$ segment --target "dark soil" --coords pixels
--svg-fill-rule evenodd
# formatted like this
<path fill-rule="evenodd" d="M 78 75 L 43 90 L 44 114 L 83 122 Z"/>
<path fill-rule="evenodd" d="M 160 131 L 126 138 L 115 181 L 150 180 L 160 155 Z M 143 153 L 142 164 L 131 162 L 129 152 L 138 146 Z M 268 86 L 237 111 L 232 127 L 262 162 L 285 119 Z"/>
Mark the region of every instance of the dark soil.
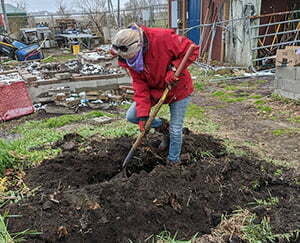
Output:
<path fill-rule="evenodd" d="M 294 230 L 300 225 L 300 186 L 294 184 L 292 171 L 284 171 L 283 175 L 274 176 L 276 169 L 254 157 L 239 157 L 226 153 L 221 140 L 217 140 L 210 136 L 190 134 L 186 136 L 183 148 L 183 154 L 190 154 L 191 158 L 182 165 L 175 167 L 165 166 L 163 160 L 165 154 L 159 153 L 152 145 L 157 144 L 157 136 L 149 135 L 150 146 L 144 144 L 136 153 L 127 170 L 128 178 L 121 177 L 121 165 L 134 139 L 126 137 L 110 140 L 94 137 L 86 142 L 79 135 L 68 135 L 56 145 L 64 150 L 57 158 L 45 161 L 38 167 L 27 171 L 26 183 L 32 188 L 41 186 L 36 195 L 16 205 L 9 206 L 10 214 L 18 214 L 24 217 L 10 219 L 8 227 L 11 233 L 27 229 L 34 229 L 44 233 L 30 238 L 29 242 L 127 242 L 143 242 L 166 229 L 173 233 L 178 232 L 179 239 L 189 239 L 197 233 L 202 234 L 208 233 L 219 224 L 222 214 L 229 214 L 239 207 L 252 209 L 260 218 L 267 216 L 271 218 L 271 223 L 274 233 L 282 233 Z M 255 207 L 248 205 L 256 199 L 265 199 L 271 196 L 279 198 L 279 205 L 267 207 Z"/>

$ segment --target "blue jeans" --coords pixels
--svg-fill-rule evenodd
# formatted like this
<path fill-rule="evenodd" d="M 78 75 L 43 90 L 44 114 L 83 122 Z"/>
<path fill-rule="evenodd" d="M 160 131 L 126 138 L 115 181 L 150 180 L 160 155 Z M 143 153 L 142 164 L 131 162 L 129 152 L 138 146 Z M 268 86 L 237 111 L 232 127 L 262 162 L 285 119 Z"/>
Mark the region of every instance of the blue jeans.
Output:
<path fill-rule="evenodd" d="M 187 98 L 169 104 L 170 112 L 170 128 L 169 126 L 170 139 L 168 159 L 172 162 L 176 162 L 180 161 L 180 156 L 182 144 L 182 137 L 183 137 L 182 133 L 184 118 L 187 107 L 191 97 L 185 97 Z M 134 102 L 128 110 L 126 114 L 126 119 L 130 122 L 137 124 L 139 122 L 139 118 L 136 117 L 136 103 Z M 158 118 L 155 118 L 150 126 L 153 128 L 159 128 L 162 124 L 162 120 Z"/>

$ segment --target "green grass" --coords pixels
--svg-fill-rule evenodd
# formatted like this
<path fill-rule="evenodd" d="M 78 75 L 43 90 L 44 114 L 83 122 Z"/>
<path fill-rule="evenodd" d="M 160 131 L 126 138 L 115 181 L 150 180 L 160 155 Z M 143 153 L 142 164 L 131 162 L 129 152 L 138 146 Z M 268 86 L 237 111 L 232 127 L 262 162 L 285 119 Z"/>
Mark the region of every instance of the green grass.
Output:
<path fill-rule="evenodd" d="M 241 102 L 248 99 L 246 98 L 248 97 L 241 97 L 245 94 L 238 94 L 222 91 L 219 90 L 212 93 L 212 96 L 214 96 L 218 98 L 219 99 L 224 102 L 231 103 Z"/>
<path fill-rule="evenodd" d="M 205 84 L 202 82 L 198 81 L 197 83 L 196 81 L 194 85 L 196 90 L 201 91 L 205 90 Z"/>
<path fill-rule="evenodd" d="M 106 138 L 115 138 L 125 136 L 133 136 L 138 134 L 139 132 L 137 125 L 133 124 L 129 122 L 124 119 L 117 121 L 99 126 L 98 127 L 90 125 L 82 125 L 75 131 L 78 133 L 82 136 L 84 137 L 88 137 L 94 135 L 94 134 L 98 134 L 105 137 Z"/>
<path fill-rule="evenodd" d="M 51 118 L 40 121 L 34 121 L 26 122 L 25 125 L 20 128 L 16 128 L 16 132 L 20 132 L 20 131 L 29 129 L 38 128 L 42 129 L 47 128 L 56 128 L 64 126 L 68 124 L 89 119 L 103 116 L 108 114 L 98 111 L 94 111 L 82 114 L 66 115 Z"/>
<path fill-rule="evenodd" d="M 233 98 L 229 97 L 225 97 L 221 99 L 223 101 L 228 103 L 232 103 L 241 102 L 245 100 L 247 100 L 247 98 L 245 97 L 239 97 Z"/>
<path fill-rule="evenodd" d="M 287 135 L 291 135 L 300 133 L 300 128 L 285 128 L 283 129 L 274 129 L 272 132 L 273 135 L 278 136 Z"/>
<path fill-rule="evenodd" d="M 278 204 L 279 203 L 279 199 L 276 197 L 269 197 L 271 198 L 263 199 L 255 199 L 255 202 L 251 203 L 250 204 L 250 205 L 263 206 L 269 207 L 270 206 L 274 206 Z"/>
<path fill-rule="evenodd" d="M 14 148 L 11 143 L 5 141 L 0 139 L 0 172 L 3 172 L 4 170 L 4 169 L 12 167 L 15 163 L 15 159 L 10 152 L 11 150 L 12 152 Z"/>
<path fill-rule="evenodd" d="M 212 93 L 212 96 L 218 97 L 222 97 L 230 95 L 229 94 L 223 91 L 216 91 Z"/>
<path fill-rule="evenodd" d="M 223 141 L 224 147 L 225 145 L 226 150 L 229 154 L 233 154 L 237 156 L 246 156 L 248 154 L 244 149 L 237 147 L 239 146 L 238 143 L 232 140 L 228 139 L 224 139 Z"/>
<path fill-rule="evenodd" d="M 233 85 L 226 85 L 224 88 L 224 90 L 231 91 L 239 90 L 237 89 L 239 88 Z"/>
<path fill-rule="evenodd" d="M 255 83 L 258 84 L 264 84 L 268 82 L 268 80 L 256 80 Z"/>
<path fill-rule="evenodd" d="M 274 176 L 281 176 L 283 173 L 282 169 L 278 169 L 274 172 Z"/>
<path fill-rule="evenodd" d="M 71 54 L 63 54 L 65 55 L 61 55 L 49 56 L 40 61 L 43 63 L 59 62 L 62 62 L 74 59 L 76 59 L 76 56 Z"/>
<path fill-rule="evenodd" d="M 51 158 L 57 155 L 60 150 L 51 148 L 50 144 L 57 141 L 63 137 L 68 131 L 60 131 L 55 128 L 64 126 L 68 124 L 102 116 L 106 114 L 98 111 L 92 111 L 84 114 L 68 115 L 37 121 L 29 121 L 11 131 L 21 135 L 19 139 L 9 142 L 8 141 L 0 140 L 0 173 L 3 173 L 4 169 L 9 168 L 26 168 L 39 163 L 44 159 Z"/>
<path fill-rule="evenodd" d="M 267 103 L 266 100 L 257 100 L 253 103 L 259 105 L 263 105 L 263 104 Z"/>
<path fill-rule="evenodd" d="M 300 123 L 300 116 L 296 116 L 294 117 L 288 118 L 287 120 L 291 122 L 298 123 Z"/>
<path fill-rule="evenodd" d="M 289 232 L 281 234 L 274 234 L 272 228 L 270 224 L 270 219 L 266 217 L 264 217 L 258 224 L 257 221 L 258 221 L 257 216 L 254 214 L 246 218 L 246 224 L 242 229 L 243 235 L 243 239 L 250 243 L 260 243 L 269 242 L 273 243 L 278 242 L 282 242 L 279 240 L 284 240 L 284 242 L 295 242 L 292 240 L 298 239 L 298 238 L 300 234 L 300 229 L 299 229 Z"/>
<path fill-rule="evenodd" d="M 205 113 L 205 109 L 202 107 L 195 104 L 190 104 L 187 109 L 185 119 L 185 124 L 192 130 L 196 132 L 214 133 L 215 132 L 219 129 L 219 125 L 208 119 Z"/>
<path fill-rule="evenodd" d="M 191 238 L 193 239 L 187 240 L 180 240 L 176 239 L 177 237 L 177 233 L 175 233 L 172 237 L 172 234 L 168 231 L 162 231 L 162 232 L 154 237 L 154 240 L 152 237 L 152 242 L 156 242 L 159 241 L 165 243 L 193 243 L 197 236 L 197 234 L 196 234 Z M 147 243 L 147 240 L 146 241 Z"/>
<path fill-rule="evenodd" d="M 34 230 L 26 230 L 15 233 L 9 233 L 8 229 L 7 228 L 7 222 L 9 218 L 13 218 L 20 217 L 19 215 L 13 215 L 3 214 L 5 215 L 0 215 L 0 242 L 3 243 L 11 243 L 24 242 L 26 241 L 25 237 L 29 235 L 34 235 L 41 234 L 41 232 L 38 232 Z"/>
<path fill-rule="evenodd" d="M 260 99 L 264 97 L 261 95 L 252 95 L 250 96 L 249 97 L 249 98 L 254 99 Z"/>
<path fill-rule="evenodd" d="M 272 112 L 272 107 L 265 105 L 257 105 L 256 108 L 262 112 L 264 113 L 268 113 Z"/>
<path fill-rule="evenodd" d="M 278 94 L 273 93 L 271 96 L 271 100 L 275 101 L 279 101 L 279 102 L 287 104 L 291 104 L 300 105 L 300 100 L 295 100 L 284 97 Z"/>

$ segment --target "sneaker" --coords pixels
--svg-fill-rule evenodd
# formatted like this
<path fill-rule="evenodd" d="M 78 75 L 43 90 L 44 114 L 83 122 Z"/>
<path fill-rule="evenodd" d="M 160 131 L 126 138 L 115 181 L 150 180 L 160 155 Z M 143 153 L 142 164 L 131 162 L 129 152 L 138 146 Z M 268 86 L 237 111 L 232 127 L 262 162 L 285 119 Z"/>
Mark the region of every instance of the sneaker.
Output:
<path fill-rule="evenodd" d="M 182 165 L 181 161 L 172 161 L 167 159 L 166 162 L 166 166 L 175 167 L 181 166 Z"/>

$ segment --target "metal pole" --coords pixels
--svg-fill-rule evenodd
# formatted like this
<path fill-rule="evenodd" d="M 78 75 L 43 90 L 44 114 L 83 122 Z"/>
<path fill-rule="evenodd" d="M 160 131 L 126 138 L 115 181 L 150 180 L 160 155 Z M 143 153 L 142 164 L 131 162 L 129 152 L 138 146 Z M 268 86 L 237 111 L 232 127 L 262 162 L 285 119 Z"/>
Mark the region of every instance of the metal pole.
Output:
<path fill-rule="evenodd" d="M 118 12 L 117 14 L 118 24 L 119 29 L 121 25 L 120 22 L 120 0 L 118 0 L 118 5 L 117 9 L 118 8 L 117 12 Z"/>
<path fill-rule="evenodd" d="M 4 27 L 6 32 L 9 33 L 10 33 L 9 24 L 6 12 L 5 3 L 4 5 L 4 0 L 1 0 L 2 14 L 3 12 L 4 22 Z"/>

